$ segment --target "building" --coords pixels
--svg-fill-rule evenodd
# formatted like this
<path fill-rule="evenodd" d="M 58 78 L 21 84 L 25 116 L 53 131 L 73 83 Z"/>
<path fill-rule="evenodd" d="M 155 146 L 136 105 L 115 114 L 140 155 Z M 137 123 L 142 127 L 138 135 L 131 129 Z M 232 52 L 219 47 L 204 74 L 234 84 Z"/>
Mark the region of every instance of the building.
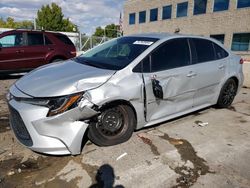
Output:
<path fill-rule="evenodd" d="M 137 33 L 160 32 L 181 33 L 206 36 L 212 37 L 222 42 L 225 46 L 246 58 L 250 59 L 250 0 L 127 0 L 124 5 L 124 16 L 123 27 L 125 35 Z"/>

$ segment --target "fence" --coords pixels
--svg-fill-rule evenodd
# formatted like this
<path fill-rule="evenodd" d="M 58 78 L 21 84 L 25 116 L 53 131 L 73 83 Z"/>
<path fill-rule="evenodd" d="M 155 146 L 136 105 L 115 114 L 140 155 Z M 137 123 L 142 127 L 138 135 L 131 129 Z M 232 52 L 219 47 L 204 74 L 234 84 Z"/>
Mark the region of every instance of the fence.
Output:
<path fill-rule="evenodd" d="M 73 42 L 76 47 L 78 51 L 87 51 L 87 50 L 92 48 L 98 45 L 111 39 L 112 38 L 104 37 L 106 36 L 101 37 L 93 36 L 86 36 L 85 34 L 74 32 L 58 32 L 67 35 L 72 42 Z M 11 30 L 13 30 L 14 29 L 8 28 L 0 28 L 0 33 Z"/>

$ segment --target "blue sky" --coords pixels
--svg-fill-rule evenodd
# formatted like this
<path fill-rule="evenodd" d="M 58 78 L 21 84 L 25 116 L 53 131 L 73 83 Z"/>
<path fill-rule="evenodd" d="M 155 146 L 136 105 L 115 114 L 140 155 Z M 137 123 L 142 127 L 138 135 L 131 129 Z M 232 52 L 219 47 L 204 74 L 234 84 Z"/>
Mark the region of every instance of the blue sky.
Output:
<path fill-rule="evenodd" d="M 104 26 L 111 23 L 119 23 L 120 12 L 122 12 L 123 8 L 123 4 L 125 0 L 0 0 L 0 17 L 5 19 L 8 17 L 12 17 L 16 20 L 20 21 L 21 20 L 33 20 L 36 16 L 37 10 L 41 8 L 42 5 L 46 4 L 50 4 L 53 2 L 57 3 L 62 9 L 64 16 L 69 18 L 72 22 L 79 26 L 81 31 L 87 34 L 92 34 L 97 26 Z"/>

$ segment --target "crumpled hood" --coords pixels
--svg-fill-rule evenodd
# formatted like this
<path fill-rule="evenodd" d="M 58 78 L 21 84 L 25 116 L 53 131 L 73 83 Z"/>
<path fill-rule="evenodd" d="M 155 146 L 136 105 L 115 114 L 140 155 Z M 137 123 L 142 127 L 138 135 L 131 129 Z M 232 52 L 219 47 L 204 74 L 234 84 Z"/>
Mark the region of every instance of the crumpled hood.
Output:
<path fill-rule="evenodd" d="M 101 69 L 86 65 L 82 64 L 76 62 L 71 60 L 67 60 L 67 61 L 56 63 L 41 67 L 35 70 L 18 80 L 15 84 L 18 89 L 25 93 L 34 97 L 53 97 L 66 95 L 75 93 L 95 88 L 106 82 L 116 71 L 111 70 Z"/>

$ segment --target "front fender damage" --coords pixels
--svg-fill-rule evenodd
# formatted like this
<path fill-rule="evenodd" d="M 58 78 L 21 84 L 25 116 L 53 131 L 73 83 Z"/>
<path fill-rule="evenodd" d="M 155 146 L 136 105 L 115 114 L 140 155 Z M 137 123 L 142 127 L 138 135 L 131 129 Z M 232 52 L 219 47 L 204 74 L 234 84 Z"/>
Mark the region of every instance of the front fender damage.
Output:
<path fill-rule="evenodd" d="M 63 142 L 72 155 L 80 154 L 81 152 L 81 146 L 83 137 L 89 125 L 86 120 L 98 114 L 98 112 L 93 109 L 91 105 L 93 105 L 94 104 L 90 104 L 86 105 L 80 105 L 77 107 L 58 115 L 52 117 L 48 117 L 32 122 L 37 132 L 41 135 L 55 138 Z"/>

